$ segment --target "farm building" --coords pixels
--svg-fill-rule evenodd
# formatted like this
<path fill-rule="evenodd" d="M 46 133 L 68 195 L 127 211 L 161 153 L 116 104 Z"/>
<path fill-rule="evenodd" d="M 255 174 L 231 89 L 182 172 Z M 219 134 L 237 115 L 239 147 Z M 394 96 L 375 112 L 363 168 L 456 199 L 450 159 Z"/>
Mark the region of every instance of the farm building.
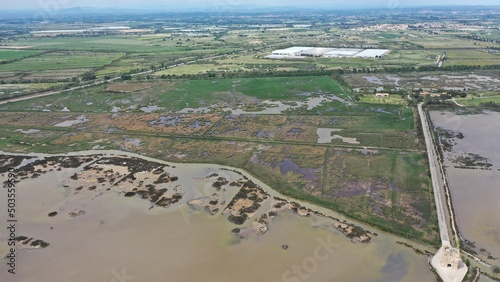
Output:
<path fill-rule="evenodd" d="M 388 93 L 376 93 L 375 96 L 378 97 L 388 97 L 391 95 Z"/>
<path fill-rule="evenodd" d="M 312 48 L 307 50 L 299 52 L 300 57 L 301 56 L 312 57 L 319 57 L 323 56 L 323 54 L 330 51 L 335 50 L 334 48 Z"/>
<path fill-rule="evenodd" d="M 418 93 L 420 94 L 418 95 L 430 95 L 432 97 L 438 97 L 443 94 L 444 95 L 448 94 L 447 93 L 447 92 L 438 93 L 426 91 L 422 91 Z"/>
<path fill-rule="evenodd" d="M 343 48 L 339 48 L 331 51 L 326 52 L 322 55 L 325 57 L 331 58 L 346 57 L 351 57 L 360 52 L 364 50 L 360 49 L 353 49 Z"/>
<path fill-rule="evenodd" d="M 273 51 L 272 54 L 273 55 L 294 56 L 298 56 L 299 53 L 310 49 L 313 49 L 313 47 L 290 47 L 290 48 L 278 50 Z"/>
<path fill-rule="evenodd" d="M 282 49 L 273 51 L 271 56 L 266 56 L 266 58 L 271 59 L 276 59 L 294 57 L 314 57 L 337 58 L 350 58 L 354 57 L 359 58 L 377 58 L 381 57 L 391 51 L 390 50 L 380 49 L 366 49 L 344 48 L 332 48 L 310 47 L 289 47 L 291 48 Z M 278 56 L 286 56 L 284 57 L 276 57 Z"/>
<path fill-rule="evenodd" d="M 389 50 L 379 49 L 367 49 L 363 51 L 354 55 L 353 57 L 370 58 L 375 58 L 380 57 L 384 55 L 389 52 Z"/>

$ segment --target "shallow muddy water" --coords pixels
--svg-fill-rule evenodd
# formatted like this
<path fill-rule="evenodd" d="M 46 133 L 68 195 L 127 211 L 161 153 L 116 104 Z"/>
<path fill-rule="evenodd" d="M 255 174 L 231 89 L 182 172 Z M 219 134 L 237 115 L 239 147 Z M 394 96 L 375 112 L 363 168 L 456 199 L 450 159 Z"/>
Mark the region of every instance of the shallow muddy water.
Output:
<path fill-rule="evenodd" d="M 446 152 L 445 166 L 450 189 L 460 231 L 463 237 L 470 241 L 474 241 L 479 248 L 484 248 L 496 258 L 500 258 L 500 184 L 500 113 L 486 111 L 482 114 L 470 115 L 459 115 L 444 111 L 431 111 L 430 114 L 435 126 L 451 131 L 455 134 L 462 133 L 464 138 L 454 138 L 450 140 L 453 144 L 450 152 Z M 469 168 L 460 168 L 460 158 L 481 159 L 481 163 L 486 163 L 486 166 L 473 166 L 469 164 Z M 494 263 L 499 264 L 498 260 Z"/>
<path fill-rule="evenodd" d="M 145 106 L 140 108 L 140 110 L 146 113 L 149 113 L 162 110 L 164 109 L 163 107 L 159 107 L 159 106 L 154 105 L 152 106 Z"/>
<path fill-rule="evenodd" d="M 238 173 L 221 169 L 214 165 L 191 165 L 175 164 L 168 172 L 179 177 L 176 187 L 183 190 L 184 196 L 181 202 L 167 209 L 155 206 L 151 209 L 151 203 L 138 197 L 126 198 L 112 190 L 93 193 L 75 193 L 72 187 L 63 187 L 64 181 L 79 169 L 71 169 L 49 172 L 36 179 L 25 179 L 17 185 L 18 210 L 17 217 L 19 221 L 18 234 L 44 240 L 51 244 L 47 248 L 34 250 L 18 249 L 17 273 L 14 277 L 7 273 L 5 263 L 0 264 L 0 281 L 214 281 L 436 281 L 429 269 L 426 257 L 396 243 L 399 239 L 381 232 L 371 243 L 353 243 L 331 225 L 330 219 L 316 216 L 302 217 L 290 212 L 283 212 L 271 221 L 268 231 L 263 235 L 253 235 L 241 240 L 230 231 L 236 226 L 228 221 L 226 216 L 219 213 L 213 216 L 201 210 L 192 209 L 184 203 L 188 200 L 205 196 L 209 193 L 207 176 L 215 172 L 231 181 L 242 177 Z M 76 209 L 86 210 L 86 214 L 72 218 L 66 215 Z M 0 245 L 0 256 L 4 257 L 6 253 L 5 242 Z M 260 185 L 273 196 L 277 193 L 255 180 Z M 2 201 L 6 200 L 6 191 L 2 188 L 0 195 Z M 53 211 L 59 211 L 58 215 L 52 218 L 46 215 Z M 0 234 L 0 239 L 4 241 L 7 235 L 3 229 Z M 0 221 L 6 222 L 5 213 L 0 213 Z"/>
<path fill-rule="evenodd" d="M 298 101 L 286 102 L 266 100 L 262 101 L 259 105 L 263 109 L 256 111 L 249 111 L 242 108 L 243 104 L 236 107 L 228 107 L 222 108 L 223 111 L 230 112 L 234 115 L 253 114 L 281 114 L 288 110 L 297 109 L 303 107 L 307 107 L 307 110 L 311 110 L 321 105 L 325 102 L 329 102 L 336 101 L 349 105 L 351 103 L 335 95 L 328 94 L 322 94 L 317 97 L 310 97 L 305 101 Z M 217 105 L 213 105 L 208 107 L 192 108 L 185 108 L 177 112 L 179 113 L 208 113 L 212 112 L 217 109 Z M 310 96 L 312 93 L 306 93 Z"/>
<path fill-rule="evenodd" d="M 496 281 L 484 275 L 481 275 L 480 280 L 479 278 L 478 282 L 494 282 Z"/>
<path fill-rule="evenodd" d="M 361 143 L 357 141 L 357 138 L 348 137 L 344 137 L 340 135 L 336 135 L 336 134 L 332 135 L 332 133 L 336 132 L 340 132 L 343 130 L 341 129 L 322 128 L 318 128 L 317 130 L 318 140 L 317 142 L 321 144 L 327 143 L 331 143 L 334 139 L 341 139 L 342 142 L 352 144 L 359 144 Z"/>
<path fill-rule="evenodd" d="M 67 120 L 54 125 L 54 126 L 59 127 L 71 127 L 72 125 L 84 123 L 88 121 L 89 121 L 87 117 L 83 115 L 80 116 L 79 116 L 74 120 Z"/>
<path fill-rule="evenodd" d="M 370 76 L 363 76 L 362 78 L 366 80 L 368 82 L 375 84 L 382 85 L 384 84 L 382 80 L 378 77 L 374 75 Z"/>

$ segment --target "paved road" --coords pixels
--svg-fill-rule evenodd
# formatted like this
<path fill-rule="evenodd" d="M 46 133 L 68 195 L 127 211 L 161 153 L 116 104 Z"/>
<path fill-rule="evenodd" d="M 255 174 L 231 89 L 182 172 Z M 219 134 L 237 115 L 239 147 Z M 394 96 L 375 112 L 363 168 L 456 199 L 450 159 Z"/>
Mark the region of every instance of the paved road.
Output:
<path fill-rule="evenodd" d="M 441 241 L 446 242 L 450 243 L 449 231 L 445 212 L 446 202 L 443 196 L 443 192 L 444 188 L 440 179 L 441 175 L 440 170 L 440 166 L 434 144 L 433 144 L 431 135 L 430 128 L 427 118 L 422 108 L 422 103 L 418 104 L 418 109 L 421 121 L 426 144 L 430 168 L 432 181 L 433 191 L 434 193 L 439 225 Z"/>
<path fill-rule="evenodd" d="M 455 250 L 459 255 L 459 250 L 452 247 L 450 240 L 450 229 L 448 225 L 447 214 L 445 208 L 447 208 L 447 203 L 445 198 L 444 181 L 437 153 L 431 137 L 431 131 L 427 117 L 422 108 L 422 103 L 419 103 L 418 109 L 426 144 L 432 181 L 433 190 L 435 198 L 435 202 L 437 211 L 440 234 L 442 245 L 438 252 L 433 257 L 431 263 L 443 281 L 448 282 L 461 282 L 464 278 L 468 270 L 467 266 L 462 262 L 459 263 L 459 268 L 457 269 L 444 265 L 440 262 L 449 254 L 449 250 Z"/>

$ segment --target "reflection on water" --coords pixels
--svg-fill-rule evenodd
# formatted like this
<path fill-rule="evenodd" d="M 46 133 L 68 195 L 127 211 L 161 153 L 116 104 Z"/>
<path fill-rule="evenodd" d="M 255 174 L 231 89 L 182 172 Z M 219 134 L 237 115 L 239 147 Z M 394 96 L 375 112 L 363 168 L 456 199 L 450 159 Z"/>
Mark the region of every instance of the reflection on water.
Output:
<path fill-rule="evenodd" d="M 386 265 L 381 269 L 382 273 L 386 275 L 381 281 L 400 281 L 407 275 L 408 265 L 406 261 L 402 255 L 400 253 L 396 254 L 390 254 L 386 261 Z"/>
<path fill-rule="evenodd" d="M 295 173 L 304 175 L 304 178 L 308 180 L 314 180 L 314 177 L 318 170 L 306 168 L 302 168 L 300 167 L 292 161 L 288 159 L 286 159 L 282 162 L 280 162 L 276 163 L 276 166 L 280 167 L 282 175 L 285 175 L 290 172 L 294 172 Z"/>

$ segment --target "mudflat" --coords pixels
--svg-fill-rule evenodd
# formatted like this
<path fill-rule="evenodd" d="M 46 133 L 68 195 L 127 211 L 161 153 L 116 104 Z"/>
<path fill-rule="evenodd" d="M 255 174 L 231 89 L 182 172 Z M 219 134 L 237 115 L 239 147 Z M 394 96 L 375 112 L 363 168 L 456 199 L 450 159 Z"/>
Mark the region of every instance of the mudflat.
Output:
<path fill-rule="evenodd" d="M 5 263 L 1 264 L 0 279 L 11 281 L 116 281 L 158 281 L 301 281 L 417 281 L 433 281 L 434 277 L 429 270 L 426 257 L 396 242 L 398 239 L 385 233 L 377 234 L 367 228 L 309 208 L 304 204 L 278 197 L 275 191 L 239 171 L 213 165 L 170 164 L 131 157 L 91 156 L 16 159 L 11 156 L 2 156 L 2 167 L 16 165 L 19 228 L 16 235 L 42 240 L 48 244 L 44 247 L 24 248 L 21 240 L 17 246 L 17 273 L 13 276 L 5 271 Z M 243 222 L 231 220 L 231 215 L 246 215 Z M 0 248 L 0 256 L 4 257 L 8 250 L 4 242 Z M 3 188 L 0 195 L 3 199 L 7 196 Z M 7 220 L 2 212 L 2 222 Z M 2 240 L 8 235 L 1 233 Z"/>

